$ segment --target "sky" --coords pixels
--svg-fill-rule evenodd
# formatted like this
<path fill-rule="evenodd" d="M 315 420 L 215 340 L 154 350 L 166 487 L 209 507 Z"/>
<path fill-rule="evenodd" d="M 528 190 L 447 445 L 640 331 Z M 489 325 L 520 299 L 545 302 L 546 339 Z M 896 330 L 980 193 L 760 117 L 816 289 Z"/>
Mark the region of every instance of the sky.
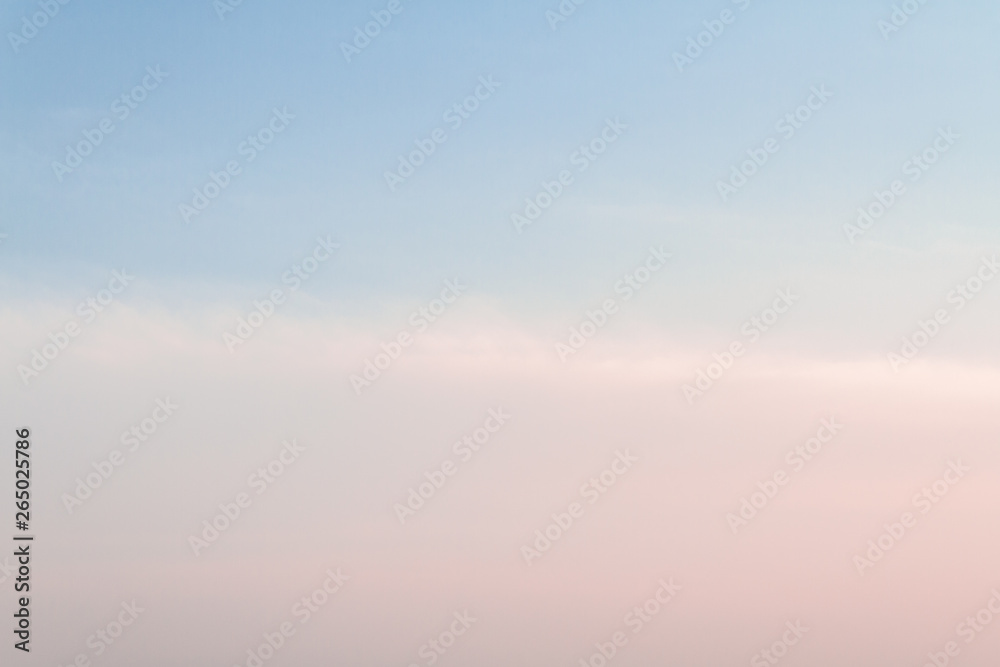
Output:
<path fill-rule="evenodd" d="M 987 604 L 998 581 L 996 403 L 1000 389 L 997 153 L 1000 148 L 996 3 L 728 1 L 294 2 L 208 0 L 128 4 L 13 0 L 0 13 L 0 394 L 3 432 L 31 428 L 36 548 L 33 649 L 20 663 L 68 666 L 81 654 L 97 665 L 250 664 L 263 639 L 287 621 L 296 629 L 261 663 L 270 665 L 561 664 L 621 665 L 774 664 L 759 652 L 795 635 L 778 660 L 791 666 L 923 664 L 955 640 L 957 665 L 984 666 L 1000 651 L 1000 628 L 985 626 L 969 644 L 956 627 Z M 100 654 L 87 640 L 133 601 L 147 610 Z M 329 580 L 328 570 L 350 577 L 304 623 L 293 605 Z M 250 502 L 216 540 L 199 548 L 204 527 L 245 493 Z M 681 588 L 637 633 L 626 614 L 675 584 Z M 576 502 L 583 513 L 544 552 L 532 544 Z M 791 453 L 829 425 L 844 424 L 812 459 Z M 441 653 L 427 646 L 466 614 L 477 619 Z M 85 480 L 117 451 L 122 460 L 89 496 Z M 857 563 L 886 530 L 895 545 L 869 567 Z M 740 525 L 742 501 L 775 488 L 765 505 Z M 1 569 L 0 611 L 15 609 L 10 576 Z M 3 457 L 0 494 L 13 488 L 13 456 Z M 410 492 L 445 479 L 421 505 Z M 580 491 L 607 469 L 616 483 Z M 493 424 L 486 443 L 456 444 Z M 147 438 L 133 447 L 124 435 L 134 427 Z M 907 511 L 917 523 L 892 538 Z M 255 473 L 277 459 L 273 481 Z"/>

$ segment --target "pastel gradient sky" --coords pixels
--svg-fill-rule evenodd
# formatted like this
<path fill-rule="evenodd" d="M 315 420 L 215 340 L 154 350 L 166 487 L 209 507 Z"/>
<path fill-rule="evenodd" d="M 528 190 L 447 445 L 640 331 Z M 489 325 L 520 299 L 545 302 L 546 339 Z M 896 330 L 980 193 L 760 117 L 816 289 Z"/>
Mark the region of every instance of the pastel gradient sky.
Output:
<path fill-rule="evenodd" d="M 955 629 L 1000 587 L 998 400 L 1000 396 L 1000 284 L 989 271 L 1000 246 L 997 3 L 929 1 L 886 39 L 878 27 L 894 13 L 892 1 L 585 2 L 553 29 L 546 17 L 558 0 L 498 3 L 401 0 L 401 12 L 348 63 L 341 47 L 388 2 L 244 2 L 220 18 L 210 0 L 122 4 L 70 2 L 16 50 L 9 38 L 40 5 L 16 0 L 0 10 L 0 403 L 4 443 L 24 425 L 33 431 L 34 647 L 18 664 L 65 666 L 84 653 L 96 666 L 239 665 L 286 619 L 298 629 L 265 665 L 426 665 L 420 648 L 465 609 L 478 619 L 435 665 L 578 665 L 621 629 L 629 636 L 609 665 L 747 665 L 797 620 L 810 629 L 780 662 L 791 667 L 921 665 L 955 639 L 962 667 L 992 666 L 1000 652 L 1000 618 L 966 645 Z M 292 438 L 306 450 L 207 548 L 195 556 L 189 542 Z M 907 510 L 917 516 L 916 526 L 862 576 L 853 559 Z M 585 512 L 540 558 L 527 564 L 521 549 L 575 501 Z M 458 471 L 403 525 L 393 508 L 448 460 Z M 779 470 L 791 480 L 735 535 L 726 518 Z M 565 169 L 574 179 L 549 208 L 520 234 L 510 219 Z M 178 209 L 233 159 L 242 170 L 206 209 L 186 222 Z M 662 578 L 683 588 L 639 634 L 626 629 L 625 614 L 654 595 Z M 898 178 L 906 189 L 871 229 L 851 243 L 843 230 Z M 439 127 L 448 138 L 393 192 L 383 176 Z M 98 657 L 87 640 L 133 599 L 147 611 Z M 468 462 L 452 446 L 501 405 L 512 417 Z M 291 614 L 296 601 L 323 585 L 328 567 L 351 576 L 305 625 Z M 133 453 L 119 437 L 168 397 L 181 407 Z M 717 185 L 772 137 L 781 147 L 725 202 Z M 594 337 L 563 362 L 556 348 L 609 298 L 617 307 Z M 57 177 L 52 165 L 108 117 L 115 127 L 73 172 Z M 272 316 L 232 352 L 223 339 L 276 289 L 285 297 Z M 639 459 L 591 506 L 579 488 L 609 466 L 620 449 Z M 800 472 L 785 457 L 832 417 L 845 426 Z M 64 498 L 117 449 L 124 463 L 71 513 Z M 681 72 L 673 57 L 725 10 L 735 19 Z M 350 382 L 403 331 L 414 339 L 368 387 Z M 913 498 L 959 460 L 969 470 L 923 515 Z M 276 108 L 295 117 L 251 162 L 239 146 L 269 123 Z M 833 94 L 790 138 L 775 127 L 816 89 Z M 692 401 L 683 394 L 736 340 L 746 351 Z M 123 120 L 112 105 L 158 67 L 167 77 Z M 484 80 L 500 84 L 456 129 L 444 115 Z M 615 142 L 581 172 L 577 150 L 601 134 L 609 119 L 624 127 Z M 313 254 L 318 237 L 340 245 L 296 290 L 288 272 Z M 21 371 L 72 320 L 82 331 L 32 376 Z M 646 263 L 652 247 L 672 255 L 629 299 L 620 281 Z M 942 132 L 958 137 L 917 180 L 904 171 Z M 417 323 L 448 281 L 468 288 L 426 329 Z M 923 323 L 935 336 L 897 371 L 888 359 Z M 135 278 L 90 322 L 83 312 L 121 270 Z M 773 326 L 757 327 L 780 290 L 795 301 Z M 0 569 L 0 613 L 14 610 L 9 576 Z M 14 466 L 3 455 L 0 494 L 7 499 Z"/>

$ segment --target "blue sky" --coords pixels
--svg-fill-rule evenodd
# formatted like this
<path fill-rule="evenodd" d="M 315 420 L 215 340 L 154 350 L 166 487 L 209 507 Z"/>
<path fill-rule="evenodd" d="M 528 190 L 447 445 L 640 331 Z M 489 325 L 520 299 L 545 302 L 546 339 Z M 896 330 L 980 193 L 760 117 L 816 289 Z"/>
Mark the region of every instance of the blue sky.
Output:
<path fill-rule="evenodd" d="M 675 247 L 679 273 L 695 300 L 749 278 L 756 289 L 857 264 L 857 273 L 881 275 L 894 249 L 939 253 L 954 245 L 974 249 L 996 241 L 994 180 L 990 168 L 997 146 L 996 50 L 985 50 L 999 9 L 991 3 L 929 4 L 886 41 L 875 24 L 892 12 L 891 3 L 752 2 L 744 12 L 734 3 L 587 2 L 553 31 L 544 16 L 557 3 L 406 2 L 387 28 L 347 64 L 339 47 L 385 3 L 268 3 L 249 0 L 220 20 L 208 1 L 116 7 L 71 2 L 16 55 L 9 47 L 0 55 L 2 182 L 4 279 L 12 296 L 50 290 L 58 294 L 117 265 L 136 266 L 166 297 L 181 289 L 192 299 L 237 300 L 267 285 L 310 246 L 317 233 L 331 233 L 345 245 L 336 275 L 308 286 L 318 297 L 350 300 L 419 298 L 448 274 L 462 275 L 491 297 L 519 300 L 522 310 L 588 298 L 638 259 L 649 242 Z M 881 226 L 867 240 L 872 257 L 860 260 L 844 242 L 842 227 L 876 187 L 886 187 L 907 157 L 928 143 L 939 126 L 953 126 L 964 138 Z M 509 220 L 611 116 L 621 118 L 630 128 L 534 226 L 517 236 Z M 201 215 L 185 225 L 176 208 L 230 159 L 245 136 L 264 126 L 276 106 L 296 115 L 290 127 Z M 726 204 L 719 200 L 715 183 L 774 131 L 773 124 L 823 83 L 835 96 Z M 110 102 L 140 82 L 145 67 L 158 65 L 170 75 L 77 171 L 57 182 L 50 163 L 109 113 Z M 473 91 L 481 75 L 493 75 L 502 86 L 393 194 L 382 177 L 405 150 L 443 124 L 441 113 Z M 737 18 L 693 64 L 679 74 L 671 56 L 726 8 Z M 15 1 L 3 11 L 4 30 L 15 27 L 34 4 Z"/>

